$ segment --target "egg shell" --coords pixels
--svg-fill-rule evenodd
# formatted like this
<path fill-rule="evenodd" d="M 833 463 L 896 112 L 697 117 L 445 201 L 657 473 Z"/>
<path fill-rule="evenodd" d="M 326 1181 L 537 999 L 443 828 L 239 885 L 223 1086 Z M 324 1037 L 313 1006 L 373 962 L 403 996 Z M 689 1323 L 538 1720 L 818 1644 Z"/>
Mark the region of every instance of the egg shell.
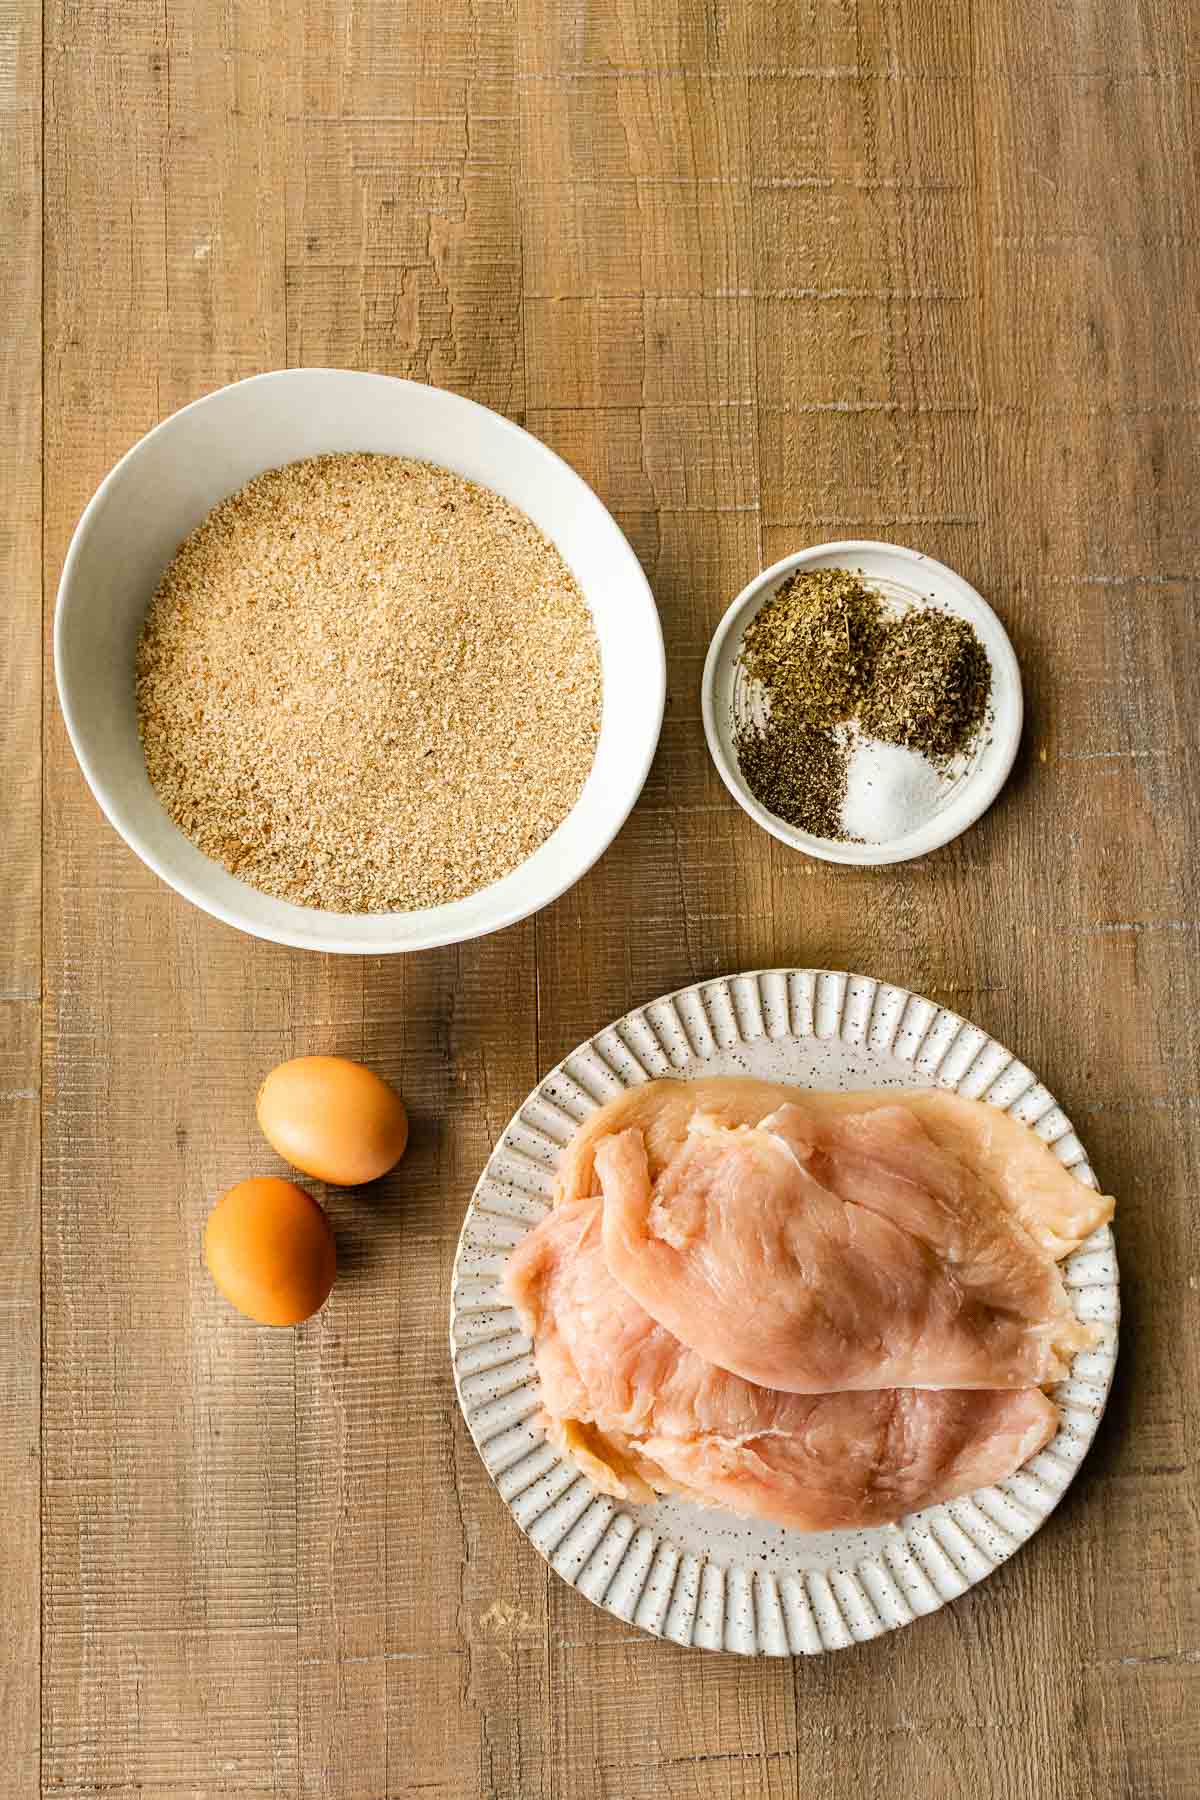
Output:
<path fill-rule="evenodd" d="M 227 1191 L 208 1216 L 204 1240 L 205 1262 L 219 1291 L 239 1311 L 259 1323 L 276 1326 L 296 1325 L 321 1308 L 332 1287 L 336 1271 L 336 1248 L 333 1230 L 322 1208 L 305 1191 L 289 1181 L 270 1177 L 245 1180 Z"/>
<path fill-rule="evenodd" d="M 333 1185 L 349 1186 L 372 1182 L 387 1173 L 401 1158 L 408 1140 L 408 1116 L 398 1093 L 373 1071 L 350 1059 L 316 1055 L 293 1059 L 274 1068 L 262 1083 L 257 1096 L 257 1119 L 265 1137 L 278 1154 L 301 1171 Z"/>

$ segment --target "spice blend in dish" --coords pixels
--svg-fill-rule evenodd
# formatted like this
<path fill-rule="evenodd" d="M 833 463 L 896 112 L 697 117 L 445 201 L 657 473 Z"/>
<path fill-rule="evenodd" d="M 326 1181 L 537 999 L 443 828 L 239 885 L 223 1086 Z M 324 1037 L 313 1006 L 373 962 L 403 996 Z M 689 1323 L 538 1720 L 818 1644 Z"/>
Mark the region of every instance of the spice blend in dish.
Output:
<path fill-rule="evenodd" d="M 985 649 L 970 621 L 917 603 L 897 614 L 850 570 L 824 568 L 795 571 L 769 598 L 746 627 L 738 659 L 747 675 L 761 684 L 767 703 L 766 715 L 736 721 L 733 740 L 742 775 L 755 799 L 788 825 L 831 841 L 875 841 L 872 833 L 860 836 L 847 816 L 847 796 L 853 784 L 855 821 L 874 808 L 860 804 L 877 786 L 883 810 L 893 810 L 897 791 L 928 790 L 928 784 L 874 767 L 881 744 L 919 755 L 936 792 L 943 772 L 973 744 L 986 717 L 991 690 L 991 666 Z M 876 749 L 869 769 L 861 761 L 873 739 Z"/>
<path fill-rule="evenodd" d="M 599 649 L 586 603 L 562 556 L 525 515 L 498 495 L 445 469 L 410 459 L 356 452 L 318 457 L 266 472 L 220 504 L 181 545 L 150 603 L 135 663 L 139 727 L 151 781 L 171 818 L 198 847 L 252 886 L 289 901 L 346 913 L 407 910 L 450 902 L 500 879 L 532 854 L 566 818 L 594 760 L 602 706 Z"/>

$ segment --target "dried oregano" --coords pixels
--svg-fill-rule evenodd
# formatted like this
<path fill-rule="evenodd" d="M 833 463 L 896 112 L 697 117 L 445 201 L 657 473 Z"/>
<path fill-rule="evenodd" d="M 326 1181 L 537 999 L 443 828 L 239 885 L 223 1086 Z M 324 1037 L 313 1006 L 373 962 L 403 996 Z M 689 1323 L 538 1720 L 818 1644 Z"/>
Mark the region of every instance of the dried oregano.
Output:
<path fill-rule="evenodd" d="M 785 706 L 810 726 L 829 726 L 853 716 L 868 691 L 886 627 L 882 601 L 857 576 L 844 569 L 801 570 L 789 578 L 755 615 L 744 635 L 741 658 L 748 673 L 762 682 L 774 705 Z"/>

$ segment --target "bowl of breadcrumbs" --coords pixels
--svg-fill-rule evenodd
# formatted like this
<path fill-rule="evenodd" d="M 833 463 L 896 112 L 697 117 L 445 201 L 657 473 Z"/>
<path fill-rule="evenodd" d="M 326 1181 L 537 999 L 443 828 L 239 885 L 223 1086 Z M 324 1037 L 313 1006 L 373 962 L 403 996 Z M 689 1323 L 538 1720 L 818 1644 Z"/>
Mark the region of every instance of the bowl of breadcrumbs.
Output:
<path fill-rule="evenodd" d="M 58 689 L 75 753 L 100 806 L 131 848 L 177 892 L 230 925 L 273 941 L 337 952 L 377 954 L 459 942 L 509 925 L 547 904 L 579 878 L 613 840 L 640 793 L 657 744 L 666 692 L 663 644 L 654 602 L 633 551 L 595 493 L 548 447 L 500 415 L 445 391 L 379 375 L 320 369 L 270 373 L 221 389 L 175 414 L 143 438 L 108 475 L 82 516 L 65 563 L 54 626 Z"/>

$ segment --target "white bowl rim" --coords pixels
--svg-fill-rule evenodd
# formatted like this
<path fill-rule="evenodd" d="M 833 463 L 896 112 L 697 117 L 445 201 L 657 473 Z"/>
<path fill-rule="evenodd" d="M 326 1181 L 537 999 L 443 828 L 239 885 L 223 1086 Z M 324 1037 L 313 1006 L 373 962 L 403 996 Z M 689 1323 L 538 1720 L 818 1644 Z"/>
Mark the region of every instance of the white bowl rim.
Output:
<path fill-rule="evenodd" d="M 883 540 L 836 540 L 803 548 L 776 561 L 751 579 L 728 606 L 711 639 L 701 679 L 701 708 L 706 739 L 712 760 L 726 788 L 749 817 L 786 846 L 822 861 L 856 867 L 878 867 L 911 860 L 943 847 L 971 827 L 993 803 L 1010 775 L 1020 743 L 1024 714 L 1023 691 L 1018 660 L 1002 621 L 981 594 L 956 571 L 926 553 Z M 1014 703 L 1011 724 L 1003 739 L 994 741 L 991 755 L 966 783 L 953 804 L 923 824 L 882 844 L 843 844 L 800 831 L 769 812 L 746 791 L 731 767 L 718 730 L 714 694 L 716 670 L 728 639 L 753 601 L 767 588 L 800 567 L 849 561 L 864 554 L 882 556 L 928 571 L 972 610 L 980 610 L 994 628 L 995 640 L 988 646 L 999 679 L 1008 686 Z"/>
<path fill-rule="evenodd" d="M 658 747 L 666 701 L 666 659 L 661 620 L 649 581 L 619 523 L 585 479 L 551 447 L 511 419 L 455 391 L 378 372 L 306 364 L 300 367 L 264 371 L 215 388 L 172 412 L 134 442 L 111 467 L 84 508 L 72 534 L 58 583 L 53 626 L 53 649 L 58 700 L 75 757 L 96 802 L 120 838 L 168 886 L 209 915 L 252 937 L 293 947 L 339 954 L 388 955 L 452 945 L 506 929 L 551 904 L 585 875 L 611 845 L 627 821 L 641 795 Z M 210 405 L 235 389 L 288 382 L 297 377 L 327 376 L 437 394 L 467 415 L 479 415 L 514 437 L 528 440 L 541 454 L 559 465 L 573 484 L 604 512 L 626 557 L 629 578 L 640 584 L 653 623 L 656 652 L 654 723 L 628 802 L 611 820 L 604 835 L 533 900 L 503 909 L 488 921 L 462 929 L 415 931 L 401 944 L 350 944 L 314 922 L 343 916 L 309 908 L 315 925 L 307 930 L 253 923 L 178 873 L 169 871 L 138 830 L 119 823 L 108 800 L 107 785 L 82 744 L 78 723 L 63 684 L 61 645 L 65 599 L 92 524 L 124 469 L 146 454 L 156 439 L 184 416 Z M 424 908 L 410 912 L 369 915 L 414 920 Z"/>

